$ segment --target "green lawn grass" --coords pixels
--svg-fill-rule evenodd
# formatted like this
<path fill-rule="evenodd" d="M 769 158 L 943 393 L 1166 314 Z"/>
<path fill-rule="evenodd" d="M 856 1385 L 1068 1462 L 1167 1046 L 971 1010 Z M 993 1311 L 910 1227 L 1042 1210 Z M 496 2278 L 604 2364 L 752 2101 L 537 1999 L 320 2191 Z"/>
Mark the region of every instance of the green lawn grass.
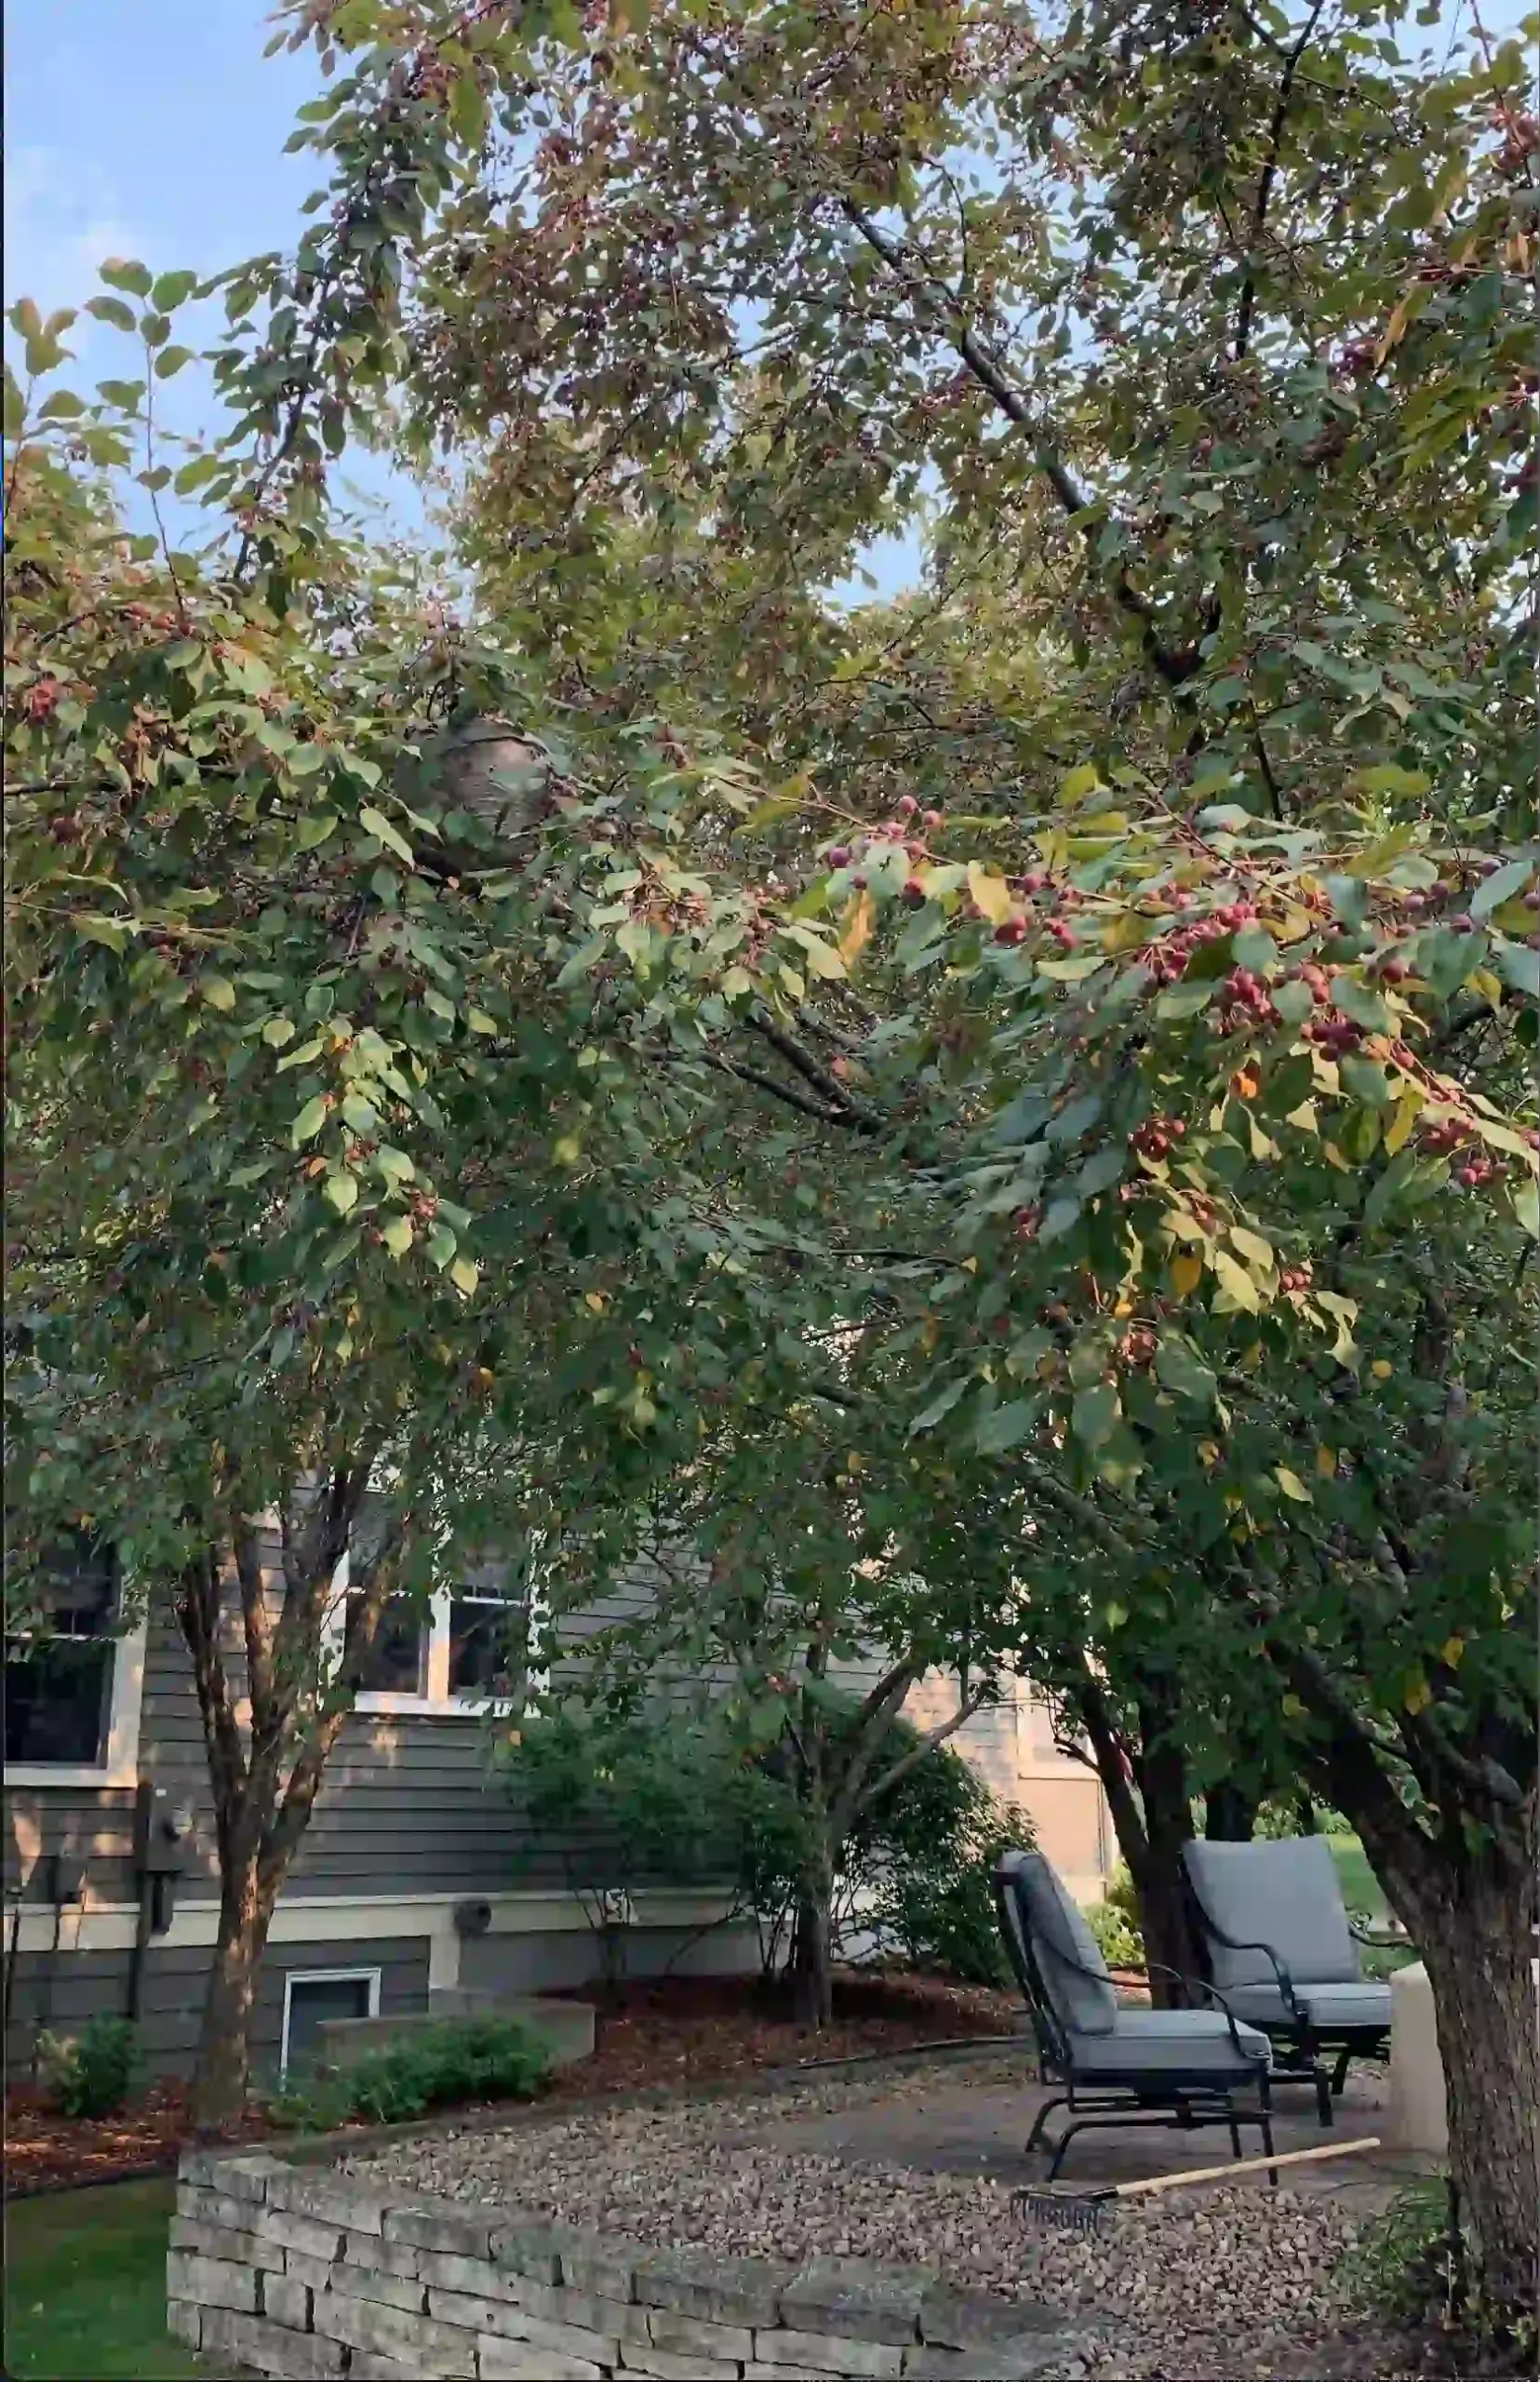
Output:
<path fill-rule="evenodd" d="M 1390 1915 L 1385 1895 L 1355 1835 L 1333 1835 L 1329 1840 L 1347 1910 L 1365 1915 L 1376 1929 L 1382 1928 Z M 1360 1946 L 1359 1954 L 1364 1975 L 1384 1981 L 1418 1957 L 1413 1947 L 1385 1948 Z"/>
<path fill-rule="evenodd" d="M 6 2212 L 5 2368 L 13 2382 L 183 2382 L 214 2370 L 169 2336 L 166 2329 L 166 2253 L 176 2183 L 168 2176 L 47 2195 L 11 2203 Z"/>

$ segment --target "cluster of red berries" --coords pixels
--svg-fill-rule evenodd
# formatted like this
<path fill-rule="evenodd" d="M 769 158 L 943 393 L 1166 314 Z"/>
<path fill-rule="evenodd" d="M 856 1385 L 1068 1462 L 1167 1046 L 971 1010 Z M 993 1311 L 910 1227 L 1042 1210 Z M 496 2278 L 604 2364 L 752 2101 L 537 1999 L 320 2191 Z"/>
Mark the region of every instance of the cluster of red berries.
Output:
<path fill-rule="evenodd" d="M 1478 1155 L 1471 1158 L 1454 1171 L 1454 1179 L 1466 1188 L 1477 1188 L 1483 1184 L 1498 1171 L 1497 1160 L 1484 1155 Z"/>
<path fill-rule="evenodd" d="M 1029 1241 L 1036 1238 L 1040 1225 L 1043 1212 L 1040 1203 L 1017 1208 L 1012 1213 L 1011 1222 L 1015 1236 L 1019 1240 Z"/>
<path fill-rule="evenodd" d="M 1266 984 L 1251 970 L 1237 966 L 1223 982 L 1220 1030 L 1228 1034 L 1241 1029 L 1248 1017 L 1261 1024 L 1277 1022 L 1278 1012 L 1272 1002 Z"/>
<path fill-rule="evenodd" d="M 995 927 L 994 939 L 997 943 L 1009 947 L 1020 944 L 1025 938 L 1028 931 L 1028 920 L 1020 914 L 1013 914 Z"/>
<path fill-rule="evenodd" d="M 1305 1038 L 1329 1051 L 1343 1052 L 1355 1049 L 1363 1039 L 1363 1029 L 1352 1021 L 1339 1014 L 1334 1014 L 1330 1018 L 1314 1021 L 1304 1028 Z"/>
<path fill-rule="evenodd" d="M 1227 905 L 1178 930 L 1161 943 L 1150 944 L 1141 957 L 1157 987 L 1180 981 L 1195 950 L 1201 944 L 1217 941 L 1255 917 L 1255 906 L 1245 903 Z"/>
<path fill-rule="evenodd" d="M 1297 981 L 1305 983 L 1310 990 L 1317 1003 L 1326 1003 L 1332 998 L 1330 980 L 1326 972 L 1318 963 L 1309 962 L 1289 968 L 1285 972 L 1285 981 Z"/>
<path fill-rule="evenodd" d="M 1469 1128 L 1459 1119 L 1453 1117 L 1424 1124 L 1419 1132 L 1418 1139 L 1421 1147 L 1427 1156 L 1443 1156 L 1458 1147 L 1469 1138 Z"/>
<path fill-rule="evenodd" d="M 1180 1118 L 1157 1116 L 1145 1121 L 1129 1134 L 1129 1146 L 1140 1155 L 1157 1160 L 1165 1158 L 1170 1153 L 1173 1142 L 1183 1140 L 1186 1131 L 1185 1122 Z"/>
<path fill-rule="evenodd" d="M 1279 1279 L 1281 1290 L 1286 1293 L 1304 1291 L 1311 1286 L 1313 1279 L 1313 1269 L 1309 1261 L 1303 1261 L 1299 1265 L 1280 1269 Z"/>
<path fill-rule="evenodd" d="M 1145 1324 L 1132 1326 L 1118 1343 L 1117 1352 L 1126 1364 L 1136 1369 L 1146 1369 L 1155 1358 L 1158 1344 L 1156 1332 Z"/>

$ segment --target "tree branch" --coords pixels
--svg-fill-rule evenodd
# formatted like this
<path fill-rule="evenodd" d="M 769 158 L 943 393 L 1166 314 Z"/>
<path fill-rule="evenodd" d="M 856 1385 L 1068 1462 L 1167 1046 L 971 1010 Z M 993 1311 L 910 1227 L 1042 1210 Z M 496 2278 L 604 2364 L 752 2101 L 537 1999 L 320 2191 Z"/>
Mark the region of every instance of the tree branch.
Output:
<path fill-rule="evenodd" d="M 1294 46 L 1286 58 L 1268 135 L 1268 152 L 1261 174 L 1248 238 L 1248 264 L 1240 298 L 1234 349 L 1237 361 L 1248 353 L 1255 301 L 1255 254 L 1265 229 L 1267 210 L 1279 163 L 1283 136 L 1286 128 L 1296 71 L 1312 36 L 1325 0 L 1315 0 Z"/>

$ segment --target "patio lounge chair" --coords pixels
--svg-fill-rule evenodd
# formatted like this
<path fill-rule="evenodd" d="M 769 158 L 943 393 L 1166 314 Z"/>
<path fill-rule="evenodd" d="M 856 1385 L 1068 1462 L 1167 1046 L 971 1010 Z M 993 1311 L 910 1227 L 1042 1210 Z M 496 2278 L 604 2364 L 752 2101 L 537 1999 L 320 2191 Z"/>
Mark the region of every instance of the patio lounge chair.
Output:
<path fill-rule="evenodd" d="M 1051 2148 L 1050 2179 L 1057 2175 L 1072 2137 L 1083 2129 L 1154 2125 L 1188 2129 L 1217 2121 L 1227 2124 L 1234 2156 L 1241 2156 L 1239 2123 L 1259 2123 L 1265 2150 L 1271 2156 L 1270 2047 L 1265 2034 L 1237 2022 L 1219 1993 L 1200 1981 L 1186 1981 L 1214 2008 L 1156 2010 L 1121 2006 L 1097 1944 L 1049 1862 L 1035 1853 L 1013 1849 L 999 1858 L 993 1882 L 1003 1939 L 1038 2033 L 1040 2081 L 1065 2088 L 1038 2111 L 1025 2148 Z M 1051 2146 L 1045 2141 L 1046 2120 L 1063 2107 L 1072 2120 Z"/>
<path fill-rule="evenodd" d="M 1183 1851 L 1187 1882 L 1212 1983 L 1246 2024 L 1262 2029 L 1283 2054 L 1274 2076 L 1314 2082 L 1321 2124 L 1333 2122 L 1332 2096 L 1342 2092 L 1352 2056 L 1386 2056 L 1393 2006 L 1388 1986 L 1363 1978 L 1358 1950 L 1359 1940 L 1346 1911 L 1331 1847 L 1322 1836 L 1245 1842 L 1193 1840 Z M 1319 2055 L 1334 2050 L 1338 2057 L 1329 2084 Z"/>

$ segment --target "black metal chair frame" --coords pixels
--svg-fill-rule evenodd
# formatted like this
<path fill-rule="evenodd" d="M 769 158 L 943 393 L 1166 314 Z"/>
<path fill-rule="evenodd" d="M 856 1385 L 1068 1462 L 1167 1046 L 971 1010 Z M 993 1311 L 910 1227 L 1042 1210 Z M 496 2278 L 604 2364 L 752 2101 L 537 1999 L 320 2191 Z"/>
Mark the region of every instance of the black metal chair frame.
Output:
<path fill-rule="evenodd" d="M 1007 1897 L 1015 1892 L 1013 1881 L 996 1875 L 993 1883 L 1001 1935 L 1037 2033 L 1038 2081 L 1065 2087 L 1039 2108 L 1025 2145 L 1026 2152 L 1050 2151 L 1049 2181 L 1056 2178 L 1071 2139 L 1081 2131 L 1148 2126 L 1190 2130 L 1219 2122 L 1227 2125 L 1234 2157 L 1241 2157 L 1240 2124 L 1258 2123 L 1265 2154 L 1272 2157 L 1270 2068 L 1252 2061 L 1258 2105 L 1253 2108 L 1237 2101 L 1238 2085 L 1216 2088 L 1212 2071 L 1142 2070 L 1132 2054 L 1126 2074 L 1077 2076 L 1072 2038 L 1054 2013 L 1033 1947 L 1031 1927 L 1017 1894 L 1014 1924 Z M 1185 1978 L 1158 1962 L 1148 1965 L 1207 1998 L 1225 2014 L 1238 2059 L 1246 2059 L 1235 2018 L 1221 1994 L 1204 1980 Z M 1069 2111 L 1071 2121 L 1052 2144 L 1044 2139 L 1048 2117 L 1062 2108 Z M 1054 1946 L 1054 1958 L 1098 1985 L 1106 1981 Z M 1269 2182 L 1277 2187 L 1277 2170 L 1268 2170 Z"/>
<path fill-rule="evenodd" d="M 1212 1918 L 1184 1861 L 1181 1868 L 1199 1941 L 1206 1947 L 1211 1942 L 1229 1950 L 1261 1952 L 1270 1962 L 1289 2019 L 1284 2022 L 1259 2017 L 1245 2021 L 1265 2034 L 1284 2056 L 1281 2063 L 1275 2060 L 1274 2081 L 1310 2083 L 1315 2092 L 1319 2121 L 1324 2128 L 1334 2124 L 1333 2101 L 1344 2090 L 1352 2057 L 1388 2057 L 1389 2027 L 1315 2026 L 1296 1994 L 1292 1979 L 1274 1947 L 1265 1942 L 1246 1943 L 1229 1937 Z M 1377 1937 L 1356 1926 L 1349 1917 L 1348 1929 L 1356 1941 L 1373 1948 L 1393 1948 L 1394 1939 Z M 1336 2053 L 1334 2069 L 1329 2079 L 1320 2057 Z"/>

